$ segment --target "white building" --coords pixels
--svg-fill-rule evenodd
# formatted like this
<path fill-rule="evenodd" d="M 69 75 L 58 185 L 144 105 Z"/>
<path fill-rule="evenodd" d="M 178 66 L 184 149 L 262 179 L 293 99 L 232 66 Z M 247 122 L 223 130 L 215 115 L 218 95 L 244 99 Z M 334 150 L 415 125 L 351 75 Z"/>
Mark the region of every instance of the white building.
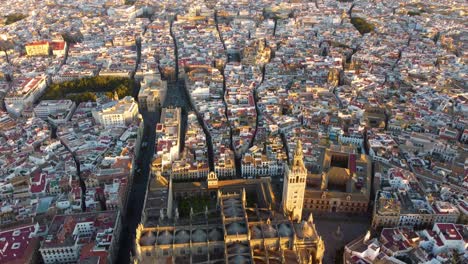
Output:
<path fill-rule="evenodd" d="M 228 167 L 218 166 L 220 165 L 215 165 L 215 171 L 217 175 L 219 175 L 220 178 L 225 178 L 234 177 L 236 172 L 235 173 L 235 168 L 232 166 Z"/>
<path fill-rule="evenodd" d="M 260 152 L 253 152 L 249 149 L 249 152 L 245 153 L 242 159 L 241 170 L 242 177 L 247 178 L 254 178 L 258 176 L 263 177 L 270 177 L 284 174 L 284 163 L 279 160 L 270 160 L 267 156 Z M 255 146 L 250 149 L 257 148 Z"/>
<path fill-rule="evenodd" d="M 400 168 L 392 168 L 388 170 L 388 181 L 391 187 L 395 190 L 403 190 L 408 191 L 410 188 L 410 181 L 415 180 L 414 176 L 410 171 L 404 170 Z"/>
<path fill-rule="evenodd" d="M 414 151 L 418 151 L 419 153 L 432 154 L 432 152 L 437 141 L 437 139 L 432 136 L 428 134 L 414 133 L 409 134 L 411 135 L 406 135 L 406 139 L 405 146 L 406 147 L 410 150 Z"/>
<path fill-rule="evenodd" d="M 468 127 L 466 130 L 465 128 L 460 138 L 460 141 L 466 143 L 468 142 Z"/>
<path fill-rule="evenodd" d="M 285 170 L 286 172 L 284 179 L 283 186 L 283 210 L 287 213 L 291 213 L 293 220 L 301 220 L 304 201 L 305 188 L 306 184 L 307 174 L 307 170 L 304 164 L 303 159 L 302 145 L 301 141 L 298 141 L 294 155 L 293 163 L 291 170 L 286 166 Z"/>
<path fill-rule="evenodd" d="M 434 218 L 434 223 L 457 223 L 458 220 L 460 216 L 460 212 L 458 208 L 450 203 L 441 201 L 437 201 L 432 205 L 435 213 Z"/>
<path fill-rule="evenodd" d="M 461 253 L 466 252 L 467 246 L 468 245 L 465 241 L 462 234 L 455 224 L 445 223 L 435 223 L 432 230 L 436 233 L 441 242 L 435 241 L 433 248 L 433 254 L 438 254 L 449 249 L 453 249 Z"/>
<path fill-rule="evenodd" d="M 156 151 L 157 157 L 161 159 L 162 172 L 166 171 L 173 166 L 170 165 L 175 161 L 179 159 L 180 153 L 180 143 L 181 121 L 181 108 L 163 108 L 161 115 L 161 123 L 156 124 L 156 134 L 157 146 Z"/>
<path fill-rule="evenodd" d="M 5 98 L 5 103 L 7 111 L 11 114 L 15 116 L 19 116 L 25 107 L 32 106 L 35 101 L 40 97 L 47 87 L 48 77 L 42 75 L 31 78 L 24 78 L 15 80 L 13 86 L 9 91 Z"/>
<path fill-rule="evenodd" d="M 404 200 L 400 213 L 398 225 L 408 227 L 422 226 L 426 226 L 434 223 L 434 210 L 426 200 L 418 199 L 412 199 L 406 194 L 404 195 L 400 195 L 400 202 Z"/>
<path fill-rule="evenodd" d="M 47 264 L 60 263 L 76 263 L 81 255 L 86 254 L 92 254 L 92 252 L 83 252 L 84 248 L 93 251 L 103 251 L 107 252 L 107 263 L 114 263 L 120 229 L 120 214 L 116 211 L 107 211 L 105 212 L 82 213 L 71 215 L 56 215 L 50 224 L 48 234 L 43 241 L 39 250 L 42 256 L 43 261 Z"/>
<path fill-rule="evenodd" d="M 269 177 L 282 174 L 284 173 L 284 164 L 280 162 L 276 161 L 269 161 L 265 162 L 262 162 L 262 165 L 242 164 L 241 169 L 242 177 L 247 178 L 253 178 L 258 176 L 263 177 Z"/>
<path fill-rule="evenodd" d="M 450 144 L 445 143 L 440 141 L 436 144 L 435 144 L 432 152 L 433 154 L 436 153 L 440 155 L 442 159 L 443 159 L 448 162 L 450 162 L 454 160 L 458 155 L 457 147 L 458 146 L 453 146 Z"/>
<path fill-rule="evenodd" d="M 76 104 L 73 101 L 69 100 L 42 100 L 34 109 L 35 116 L 44 120 L 51 114 L 64 113 L 65 113 L 66 117 L 65 119 L 68 120 L 70 119 L 73 113 L 76 108 Z"/>
<path fill-rule="evenodd" d="M 92 112 L 93 117 L 97 122 L 105 127 L 124 127 L 128 125 L 135 120 L 138 115 L 138 105 L 132 97 L 128 96 L 118 101 L 114 101 L 103 105 L 99 109 Z"/>
<path fill-rule="evenodd" d="M 351 134 L 347 135 L 341 135 L 338 137 L 341 143 L 344 144 L 351 144 L 359 147 L 363 147 L 364 145 L 364 137 L 361 135 L 363 134 Z"/>

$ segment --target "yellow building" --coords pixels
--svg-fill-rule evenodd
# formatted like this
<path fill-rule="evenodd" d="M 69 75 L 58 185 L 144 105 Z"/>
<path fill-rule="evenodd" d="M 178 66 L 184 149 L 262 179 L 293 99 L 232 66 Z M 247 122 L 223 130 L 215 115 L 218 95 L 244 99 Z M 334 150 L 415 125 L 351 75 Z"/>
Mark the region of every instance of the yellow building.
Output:
<path fill-rule="evenodd" d="M 365 213 L 368 207 L 370 195 L 371 171 L 371 160 L 365 155 L 356 153 L 355 148 L 344 146 L 333 146 L 325 150 L 324 157 L 322 164 L 323 172 L 316 174 L 308 174 L 307 179 L 308 185 L 306 189 L 304 200 L 304 210 L 310 212 L 332 212 L 355 213 Z"/>
<path fill-rule="evenodd" d="M 372 223 L 372 228 L 376 229 L 380 227 L 394 227 L 398 225 L 400 217 L 401 204 L 396 193 L 393 193 L 382 191 L 377 192 L 373 210 Z"/>
<path fill-rule="evenodd" d="M 39 41 L 41 42 L 36 42 L 30 43 L 25 45 L 27 55 L 30 56 L 48 56 L 50 53 L 50 47 L 49 42 L 45 41 Z"/>

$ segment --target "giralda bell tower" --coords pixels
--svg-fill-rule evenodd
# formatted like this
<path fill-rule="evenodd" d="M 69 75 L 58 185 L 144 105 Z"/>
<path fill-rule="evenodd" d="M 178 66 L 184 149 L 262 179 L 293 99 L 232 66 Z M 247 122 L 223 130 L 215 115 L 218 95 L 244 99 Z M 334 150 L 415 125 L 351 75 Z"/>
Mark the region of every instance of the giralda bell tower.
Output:
<path fill-rule="evenodd" d="M 291 168 L 286 167 L 284 180 L 283 183 L 283 191 L 282 204 L 284 213 L 291 216 L 292 219 L 295 220 L 300 221 L 302 217 L 302 211 L 304 202 L 304 198 L 307 174 L 307 170 L 304 164 L 303 159 L 303 155 L 302 144 L 299 139 L 297 142 L 292 164 L 291 163 Z"/>

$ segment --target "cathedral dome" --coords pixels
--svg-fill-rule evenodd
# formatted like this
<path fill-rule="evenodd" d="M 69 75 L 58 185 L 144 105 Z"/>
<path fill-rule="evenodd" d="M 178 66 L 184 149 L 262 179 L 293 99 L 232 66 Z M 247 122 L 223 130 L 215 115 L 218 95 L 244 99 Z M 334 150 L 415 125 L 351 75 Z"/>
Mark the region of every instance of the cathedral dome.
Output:
<path fill-rule="evenodd" d="M 179 244 L 186 243 L 190 240 L 190 236 L 188 232 L 185 230 L 178 230 L 175 236 L 175 242 Z"/>
<path fill-rule="evenodd" d="M 150 232 L 146 232 L 139 240 L 140 246 L 149 246 L 154 245 L 155 241 L 156 243 L 156 238 L 153 232 L 149 231 Z"/>
<path fill-rule="evenodd" d="M 158 244 L 162 245 L 167 244 L 173 243 L 172 242 L 173 237 L 172 234 L 168 231 L 166 230 L 160 234 L 159 235 L 158 240 Z"/>
<path fill-rule="evenodd" d="M 192 234 L 192 242 L 206 242 L 207 238 L 206 232 L 200 229 L 196 229 Z"/>

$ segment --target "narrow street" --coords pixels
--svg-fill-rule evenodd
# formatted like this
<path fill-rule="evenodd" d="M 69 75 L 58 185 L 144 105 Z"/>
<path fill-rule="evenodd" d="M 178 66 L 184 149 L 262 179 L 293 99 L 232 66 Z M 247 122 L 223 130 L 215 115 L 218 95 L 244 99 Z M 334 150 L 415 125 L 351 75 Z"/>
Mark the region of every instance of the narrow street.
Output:
<path fill-rule="evenodd" d="M 127 213 L 123 222 L 122 231 L 120 237 L 120 244 L 117 263 L 129 264 L 131 255 L 134 255 L 134 247 L 135 231 L 141 220 L 141 215 L 144 203 L 151 171 L 151 164 L 154 154 L 156 146 L 155 142 L 156 136 L 155 130 L 156 124 L 160 121 L 161 109 L 156 112 L 146 112 L 139 109 L 144 121 L 144 128 L 142 142 L 147 142 L 147 146 L 141 149 L 139 153 L 136 153 L 135 172 L 132 187 L 128 195 Z M 182 109 L 181 132 L 181 149 L 183 151 L 185 134 L 187 123 L 187 113 L 193 109 L 190 103 L 183 79 L 178 79 L 178 73 L 175 80 L 168 80 L 167 95 L 162 107 L 179 107 Z M 177 48 L 175 54 L 176 66 L 177 64 Z"/>
<path fill-rule="evenodd" d="M 81 177 L 80 161 L 79 160 L 75 153 L 62 141 L 61 142 L 61 143 L 67 150 L 72 156 L 76 166 L 77 173 L 77 177 L 80 185 L 81 191 L 81 207 L 83 212 L 86 212 L 86 206 L 85 202 L 86 194 L 86 186 L 83 179 Z M 51 129 L 51 137 L 56 138 L 56 128 Z"/>
<path fill-rule="evenodd" d="M 144 129 L 142 141 L 148 143 L 147 147 L 141 149 L 136 158 L 136 167 L 132 187 L 128 195 L 127 213 L 122 223 L 122 231 L 120 237 L 120 244 L 117 263 L 128 264 L 130 261 L 130 254 L 133 250 L 133 243 L 135 236 L 135 231 L 141 219 L 141 213 L 143 208 L 147 187 L 150 171 L 150 165 L 152 160 L 155 147 L 155 127 L 160 118 L 160 112 L 154 112 L 140 111 L 144 120 Z M 139 173 L 138 170 L 142 170 Z"/>

